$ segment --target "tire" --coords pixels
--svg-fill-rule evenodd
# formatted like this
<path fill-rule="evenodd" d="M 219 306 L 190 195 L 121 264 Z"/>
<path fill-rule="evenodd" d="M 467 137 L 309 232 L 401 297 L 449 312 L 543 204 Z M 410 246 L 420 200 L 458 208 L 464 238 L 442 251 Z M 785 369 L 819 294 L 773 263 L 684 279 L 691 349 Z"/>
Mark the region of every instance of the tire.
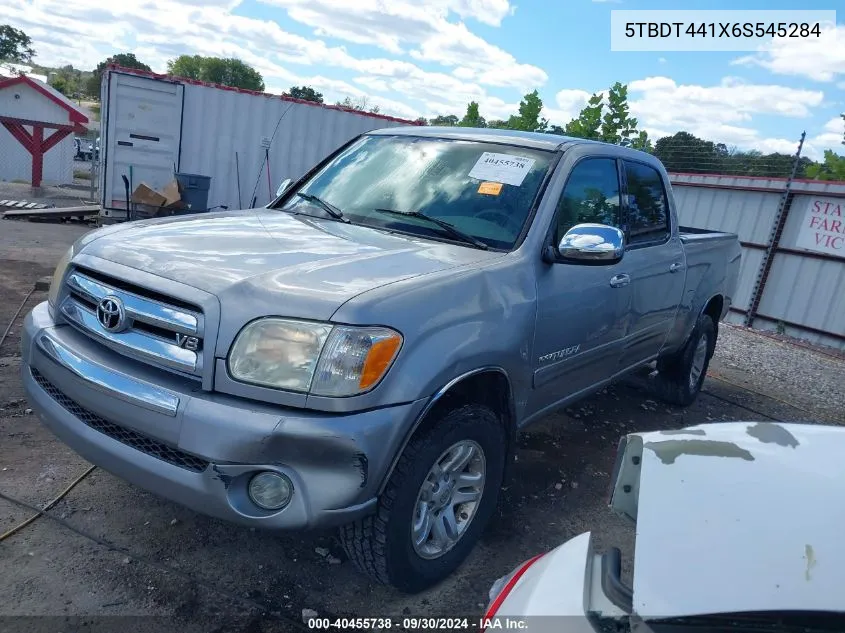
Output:
<path fill-rule="evenodd" d="M 658 372 L 654 381 L 654 386 L 659 398 L 668 403 L 685 407 L 691 405 L 697 397 L 703 384 L 715 348 L 717 337 L 716 325 L 710 316 L 701 314 L 687 342 L 680 352 L 674 355 L 658 360 L 657 368 Z"/>
<path fill-rule="evenodd" d="M 356 568 L 378 582 L 391 585 L 406 593 L 419 592 L 445 579 L 460 565 L 478 541 L 496 508 L 505 465 L 506 437 L 502 423 L 492 410 L 482 405 L 468 404 L 442 413 L 432 426 L 411 440 L 402 454 L 379 500 L 375 514 L 341 527 L 339 535 L 343 547 Z M 419 519 L 418 509 L 426 494 L 438 499 L 427 504 L 442 503 L 445 496 L 455 500 L 455 494 L 472 488 L 444 486 L 440 495 L 432 494 L 432 468 L 439 463 L 449 466 L 444 457 L 451 458 L 450 450 L 457 445 L 472 448 L 473 457 L 459 472 L 471 477 L 482 463 L 483 477 L 479 501 L 456 506 L 453 517 L 463 517 L 465 513 L 471 514 L 454 545 L 437 555 L 434 539 L 418 546 L 413 543 L 412 531 L 415 519 Z M 431 539 L 435 538 L 436 528 L 431 528 Z M 444 514 L 453 508 L 447 503 Z M 421 489 L 426 482 L 426 493 Z"/>

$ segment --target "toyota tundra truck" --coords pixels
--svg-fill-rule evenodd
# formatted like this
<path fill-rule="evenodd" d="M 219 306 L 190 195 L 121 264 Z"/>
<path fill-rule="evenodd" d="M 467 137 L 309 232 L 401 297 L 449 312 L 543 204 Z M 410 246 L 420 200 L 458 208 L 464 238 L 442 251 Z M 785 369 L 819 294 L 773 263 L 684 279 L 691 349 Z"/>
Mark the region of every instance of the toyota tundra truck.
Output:
<path fill-rule="evenodd" d="M 284 183 L 277 198 L 265 208 L 128 222 L 103 228 L 81 237 L 59 261 L 47 299 L 27 315 L 22 343 L 22 379 L 32 407 L 51 431 L 90 462 L 142 488 L 211 516 L 245 526 L 278 530 L 336 527 L 350 560 L 371 578 L 409 592 L 420 591 L 449 575 L 469 553 L 492 517 L 520 429 L 638 369 L 650 366 L 656 391 L 668 401 L 684 407 L 696 398 L 736 287 L 741 247 L 733 234 L 681 229 L 669 180 L 657 158 L 629 148 L 548 134 L 417 126 L 369 132 L 348 142 L 295 182 Z"/>

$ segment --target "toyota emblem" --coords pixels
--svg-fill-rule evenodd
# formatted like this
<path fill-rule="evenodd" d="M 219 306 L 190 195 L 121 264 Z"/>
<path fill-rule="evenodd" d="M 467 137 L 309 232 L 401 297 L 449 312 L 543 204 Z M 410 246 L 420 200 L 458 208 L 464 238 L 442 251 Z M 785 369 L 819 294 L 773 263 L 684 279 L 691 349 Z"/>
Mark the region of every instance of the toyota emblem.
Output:
<path fill-rule="evenodd" d="M 126 317 L 123 302 L 118 298 L 114 296 L 107 296 L 99 302 L 97 309 L 97 318 L 101 326 L 106 330 L 112 332 L 116 332 L 120 331 L 125 327 Z"/>

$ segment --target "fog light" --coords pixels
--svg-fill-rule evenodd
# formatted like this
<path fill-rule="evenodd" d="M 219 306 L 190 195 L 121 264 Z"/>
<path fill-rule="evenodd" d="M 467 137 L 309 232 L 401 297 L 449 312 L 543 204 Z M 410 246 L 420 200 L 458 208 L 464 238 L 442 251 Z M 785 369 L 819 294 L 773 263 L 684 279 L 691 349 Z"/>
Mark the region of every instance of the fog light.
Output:
<path fill-rule="evenodd" d="M 293 491 L 293 484 L 287 476 L 275 472 L 265 471 L 254 475 L 249 483 L 248 492 L 250 499 L 261 508 L 267 510 L 278 510 L 284 507 L 290 502 Z"/>

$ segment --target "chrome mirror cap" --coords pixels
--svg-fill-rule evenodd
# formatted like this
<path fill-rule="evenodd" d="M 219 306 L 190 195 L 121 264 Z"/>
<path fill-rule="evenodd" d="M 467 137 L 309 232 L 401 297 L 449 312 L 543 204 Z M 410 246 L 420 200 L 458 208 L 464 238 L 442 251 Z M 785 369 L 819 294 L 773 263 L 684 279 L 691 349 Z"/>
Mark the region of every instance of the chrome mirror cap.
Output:
<path fill-rule="evenodd" d="M 620 229 L 602 224 L 579 224 L 570 229 L 561 240 L 558 246 L 558 256 L 565 260 L 601 263 L 614 263 L 620 261 L 624 253 L 624 234 Z"/>

